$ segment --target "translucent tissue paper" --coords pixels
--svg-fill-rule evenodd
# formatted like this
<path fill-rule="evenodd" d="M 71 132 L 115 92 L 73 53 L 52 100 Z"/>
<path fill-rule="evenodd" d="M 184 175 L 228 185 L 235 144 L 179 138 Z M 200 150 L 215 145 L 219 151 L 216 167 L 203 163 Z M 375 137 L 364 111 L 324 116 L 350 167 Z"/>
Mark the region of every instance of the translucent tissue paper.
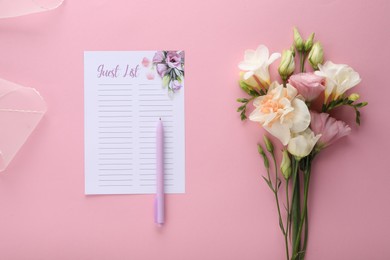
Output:
<path fill-rule="evenodd" d="M 4 171 L 15 155 L 23 145 L 40 121 L 47 109 L 46 104 L 42 97 L 34 88 L 24 87 L 0 78 L 0 171 Z"/>
<path fill-rule="evenodd" d="M 64 0 L 0 0 L 0 18 L 8 18 L 20 16 L 29 14 L 42 12 L 52 10 L 58 7 L 62 4 Z"/>

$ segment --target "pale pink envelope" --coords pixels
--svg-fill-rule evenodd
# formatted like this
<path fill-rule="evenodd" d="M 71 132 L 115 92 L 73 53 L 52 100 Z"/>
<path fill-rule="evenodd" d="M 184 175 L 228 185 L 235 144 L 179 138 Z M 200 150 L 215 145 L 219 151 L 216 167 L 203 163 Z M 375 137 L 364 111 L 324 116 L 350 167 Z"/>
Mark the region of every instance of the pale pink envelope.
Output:
<path fill-rule="evenodd" d="M 0 78 L 0 171 L 3 171 L 8 165 L 36 127 L 47 110 L 46 103 L 40 95 L 35 89 L 19 85 Z"/>
<path fill-rule="evenodd" d="M 63 0 L 0 0 L 0 18 L 7 18 L 20 16 L 28 14 L 35 13 L 52 10 L 56 8 L 62 4 Z"/>

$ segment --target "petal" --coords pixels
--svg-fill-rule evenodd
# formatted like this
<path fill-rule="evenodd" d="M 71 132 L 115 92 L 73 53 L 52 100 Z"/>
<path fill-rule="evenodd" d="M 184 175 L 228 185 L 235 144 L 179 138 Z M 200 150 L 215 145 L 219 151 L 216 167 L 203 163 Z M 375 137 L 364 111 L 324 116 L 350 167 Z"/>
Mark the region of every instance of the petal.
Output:
<path fill-rule="evenodd" d="M 256 55 L 255 53 L 256 58 L 260 65 L 261 64 L 265 64 L 268 60 L 269 56 L 269 52 L 268 48 L 264 45 L 259 45 L 257 49 L 256 50 Z"/>
<path fill-rule="evenodd" d="M 257 97 L 253 102 L 253 104 L 255 107 L 259 107 L 261 102 L 264 98 L 266 96 L 261 96 Z"/>
<path fill-rule="evenodd" d="M 247 61 L 253 61 L 255 58 L 255 53 L 257 53 L 253 50 L 249 50 L 251 49 L 247 50 L 246 50 L 244 54 L 244 60 Z"/>
<path fill-rule="evenodd" d="M 254 74 L 254 72 L 253 71 L 249 71 L 245 73 L 243 77 L 244 79 L 245 80 L 246 80 L 253 76 Z"/>
<path fill-rule="evenodd" d="M 263 82 L 268 82 L 270 81 L 270 77 L 268 69 L 268 67 L 263 67 L 265 66 L 261 67 L 255 71 L 256 76 Z"/>
<path fill-rule="evenodd" d="M 281 57 L 281 54 L 279 53 L 272 53 L 268 60 L 267 64 L 269 65 L 273 63 L 275 61 Z"/>
<path fill-rule="evenodd" d="M 290 130 L 288 126 L 277 121 L 271 125 L 273 126 L 271 127 L 267 126 L 263 126 L 265 130 L 266 130 L 271 134 L 280 140 L 283 145 L 287 145 L 291 137 L 291 135 Z"/>
<path fill-rule="evenodd" d="M 303 131 L 309 126 L 311 117 L 307 106 L 304 101 L 296 98 L 292 101 L 292 106 L 294 109 L 293 114 L 294 112 L 294 116 L 292 118 L 292 123 L 291 131 L 295 133 L 301 132 Z"/>
<path fill-rule="evenodd" d="M 240 62 L 238 66 L 240 70 L 247 71 L 254 70 L 256 67 L 253 65 L 254 64 L 246 61 L 241 61 L 243 62 Z"/>
<path fill-rule="evenodd" d="M 295 156 L 300 157 L 304 157 L 311 152 L 307 153 L 307 142 L 304 136 L 302 135 L 298 135 L 298 136 L 291 138 L 292 139 L 288 142 L 288 146 L 287 148 L 290 153 Z"/>
<path fill-rule="evenodd" d="M 290 84 L 288 84 L 286 85 L 287 91 L 287 95 L 289 99 L 293 99 L 297 94 L 298 93 L 297 89 Z"/>

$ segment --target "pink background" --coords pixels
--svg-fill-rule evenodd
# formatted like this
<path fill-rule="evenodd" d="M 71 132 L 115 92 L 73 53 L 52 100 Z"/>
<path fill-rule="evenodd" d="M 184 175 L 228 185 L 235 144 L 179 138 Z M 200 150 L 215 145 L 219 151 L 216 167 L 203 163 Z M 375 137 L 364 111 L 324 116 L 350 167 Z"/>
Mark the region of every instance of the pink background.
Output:
<path fill-rule="evenodd" d="M 264 131 L 252 122 L 240 123 L 235 98 L 245 96 L 237 86 L 238 74 L 237 64 L 242 59 L 244 50 L 264 43 L 274 52 L 289 47 L 292 41 L 292 26 L 297 25 L 305 37 L 314 30 L 325 48 L 326 58 L 338 63 L 347 63 L 360 73 L 363 81 L 355 90 L 371 104 L 363 111 L 361 128 L 353 125 L 353 111 L 346 109 L 341 112 L 351 125 L 354 133 L 322 153 L 315 162 L 310 199 L 310 238 L 307 259 L 390 259 L 389 235 L 390 207 L 389 133 L 390 127 L 388 100 L 390 89 L 386 80 L 389 75 L 390 45 L 388 28 L 390 7 L 389 1 L 348 0 L 344 1 L 315 0 L 273 1 L 250 0 L 232 1 L 213 0 L 203 1 L 140 1 L 68 0 L 56 11 L 0 21 L 0 77 L 27 86 L 35 87 L 46 99 L 49 110 L 39 126 L 0 178 L 0 259 L 158 259 L 163 260 L 232 259 L 284 259 L 283 238 L 278 228 L 276 211 L 272 194 L 260 177 L 264 172 L 261 160 L 256 151 L 256 145 Z M 186 56 L 186 194 L 167 196 L 167 224 L 160 230 L 153 225 L 152 195 L 84 196 L 83 127 L 83 50 L 148 50 L 152 49 L 185 49 Z"/>

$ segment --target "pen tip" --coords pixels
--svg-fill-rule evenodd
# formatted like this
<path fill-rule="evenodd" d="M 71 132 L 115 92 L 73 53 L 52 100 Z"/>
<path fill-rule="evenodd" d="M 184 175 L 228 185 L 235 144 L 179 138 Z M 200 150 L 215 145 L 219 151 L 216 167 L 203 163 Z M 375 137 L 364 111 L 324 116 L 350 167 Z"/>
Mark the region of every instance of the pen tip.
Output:
<path fill-rule="evenodd" d="M 161 117 L 159 119 L 161 122 Z"/>

